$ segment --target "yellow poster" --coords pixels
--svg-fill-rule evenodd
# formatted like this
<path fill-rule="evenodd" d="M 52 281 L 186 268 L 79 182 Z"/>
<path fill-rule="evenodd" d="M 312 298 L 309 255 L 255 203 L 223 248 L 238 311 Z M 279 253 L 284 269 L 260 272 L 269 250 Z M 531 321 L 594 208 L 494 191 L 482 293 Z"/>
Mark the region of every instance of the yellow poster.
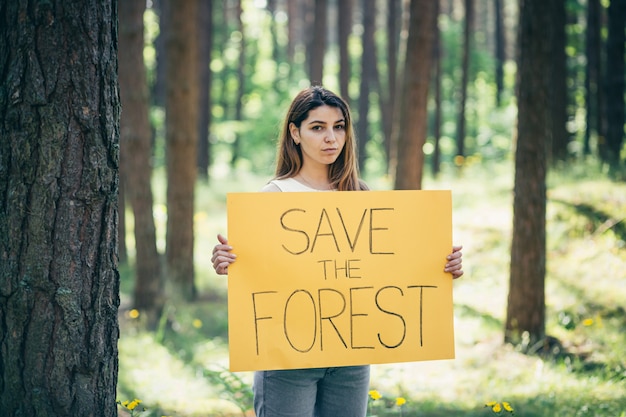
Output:
<path fill-rule="evenodd" d="M 231 193 L 227 195 L 228 240 L 238 258 L 229 268 L 228 287 L 230 371 L 264 370 L 342 366 L 454 358 L 452 276 L 443 271 L 452 243 L 451 193 L 447 191 L 368 191 L 364 192 L 303 192 Z"/>

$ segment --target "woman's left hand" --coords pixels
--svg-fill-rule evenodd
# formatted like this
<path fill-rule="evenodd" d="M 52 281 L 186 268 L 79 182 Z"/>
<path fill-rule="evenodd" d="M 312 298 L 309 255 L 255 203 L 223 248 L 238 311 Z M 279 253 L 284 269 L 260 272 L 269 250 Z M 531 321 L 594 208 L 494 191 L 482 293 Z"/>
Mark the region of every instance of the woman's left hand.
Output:
<path fill-rule="evenodd" d="M 453 246 L 453 250 L 451 254 L 447 256 L 447 262 L 444 271 L 452 274 L 454 280 L 460 277 L 465 273 L 462 269 L 462 254 L 461 250 L 463 245 L 459 245 L 457 246 Z"/>

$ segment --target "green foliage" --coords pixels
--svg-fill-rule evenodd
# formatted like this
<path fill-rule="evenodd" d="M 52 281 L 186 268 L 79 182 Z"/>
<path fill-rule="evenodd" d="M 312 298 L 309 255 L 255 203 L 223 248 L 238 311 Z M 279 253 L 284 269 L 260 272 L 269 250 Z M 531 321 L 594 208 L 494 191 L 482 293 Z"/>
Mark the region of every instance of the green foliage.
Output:
<path fill-rule="evenodd" d="M 148 84 L 153 85 L 155 81 L 156 63 L 156 56 L 155 39 L 159 36 L 160 32 L 158 17 L 153 9 L 147 9 L 144 15 L 144 63 L 146 67 Z"/>
<path fill-rule="evenodd" d="M 296 91 L 308 84 L 305 68 L 303 45 L 297 44 L 294 62 L 287 62 L 287 17 L 282 9 L 274 16 L 270 15 L 263 2 L 244 0 L 242 17 L 245 31 L 241 33 L 231 9 L 223 2 L 214 3 L 214 45 L 210 66 L 213 74 L 210 140 L 213 147 L 211 164 L 230 163 L 236 137 L 241 138 L 237 168 L 255 170 L 260 173 L 269 173 L 273 162 L 276 141 L 288 104 Z M 505 79 L 501 108 L 496 108 L 495 66 L 491 34 L 477 22 L 471 48 L 469 84 L 466 106 L 466 156 L 479 161 L 504 159 L 512 149 L 516 123 L 514 42 L 513 27 L 517 11 L 515 5 L 504 2 L 508 61 L 504 62 Z M 442 51 L 442 170 L 455 168 L 456 139 L 463 33 L 462 13 L 455 9 L 450 15 L 442 14 L 439 19 Z M 569 149 L 572 156 L 582 157 L 582 143 L 586 129 L 584 81 L 586 62 L 584 58 L 584 4 L 573 0 L 567 2 L 567 69 L 569 102 L 567 127 L 572 139 Z M 367 149 L 366 175 L 382 175 L 386 170 L 383 136 L 376 92 L 373 92 L 370 109 L 370 142 Z M 350 101 L 357 120 L 356 102 L 359 89 L 361 45 L 357 26 L 348 40 L 352 75 L 350 82 Z M 145 57 L 150 83 L 154 82 L 155 52 L 152 43 L 159 33 L 157 16 L 150 8 L 145 15 L 146 37 Z M 162 167 L 165 161 L 164 148 L 164 111 L 156 107 L 150 112 L 155 132 L 155 167 Z M 338 51 L 336 45 L 330 43 L 325 62 L 324 83 L 331 89 L 338 89 Z M 376 38 L 382 90 L 387 92 L 385 30 L 377 30 Z M 242 119 L 235 120 L 235 109 L 239 86 L 238 74 L 240 50 L 245 50 Z M 425 148 L 428 163 L 434 148 L 432 133 Z M 596 144 L 597 136 L 592 132 L 592 147 Z M 270 34 L 276 33 L 276 46 Z"/>

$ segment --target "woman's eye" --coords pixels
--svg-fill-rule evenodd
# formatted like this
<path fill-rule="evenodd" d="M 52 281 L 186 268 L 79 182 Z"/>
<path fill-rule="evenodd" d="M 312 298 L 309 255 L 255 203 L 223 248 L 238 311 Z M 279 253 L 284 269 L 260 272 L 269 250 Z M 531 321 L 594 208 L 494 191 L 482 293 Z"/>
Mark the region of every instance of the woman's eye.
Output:
<path fill-rule="evenodd" d="M 337 125 L 336 124 L 335 129 L 340 130 L 341 130 L 345 129 L 345 125 Z"/>

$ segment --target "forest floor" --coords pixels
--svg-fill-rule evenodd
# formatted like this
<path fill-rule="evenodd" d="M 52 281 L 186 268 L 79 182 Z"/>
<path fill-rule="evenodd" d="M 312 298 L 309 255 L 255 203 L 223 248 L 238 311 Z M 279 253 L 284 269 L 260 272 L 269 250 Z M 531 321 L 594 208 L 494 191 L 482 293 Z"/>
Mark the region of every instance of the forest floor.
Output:
<path fill-rule="evenodd" d="M 371 388 L 379 391 L 384 398 L 371 402 L 370 414 L 381 416 L 486 416 L 495 413 L 484 404 L 493 401 L 510 403 L 518 416 L 626 417 L 626 183 L 612 182 L 590 166 L 570 167 L 566 172 L 550 174 L 548 181 L 547 229 L 546 324 L 551 350 L 549 354 L 526 355 L 516 347 L 503 344 L 503 330 L 507 303 L 512 222 L 513 172 L 510 162 L 487 167 L 467 167 L 464 171 L 436 179 L 426 178 L 423 189 L 452 189 L 454 242 L 463 244 L 465 276 L 454 283 L 455 359 L 448 360 L 378 365 L 372 366 Z M 181 306 L 167 305 L 163 324 L 155 333 L 142 330 L 142 321 L 129 310 L 132 285 L 130 267 L 122 266 L 122 293 L 119 385 L 119 400 L 142 399 L 134 415 L 191 417 L 250 415 L 250 395 L 251 373 L 228 373 L 226 278 L 216 276 L 210 266 L 210 254 L 217 233 L 226 230 L 225 193 L 232 191 L 256 191 L 265 179 L 239 173 L 234 179 L 216 178 L 213 186 L 199 185 L 197 194 L 196 231 L 197 284 L 201 295 L 197 302 Z M 164 229 L 164 209 L 158 203 L 155 212 L 161 237 Z M 367 180 L 373 189 L 389 189 L 384 179 Z M 394 402 L 400 396 L 408 401 L 400 407 Z"/>

